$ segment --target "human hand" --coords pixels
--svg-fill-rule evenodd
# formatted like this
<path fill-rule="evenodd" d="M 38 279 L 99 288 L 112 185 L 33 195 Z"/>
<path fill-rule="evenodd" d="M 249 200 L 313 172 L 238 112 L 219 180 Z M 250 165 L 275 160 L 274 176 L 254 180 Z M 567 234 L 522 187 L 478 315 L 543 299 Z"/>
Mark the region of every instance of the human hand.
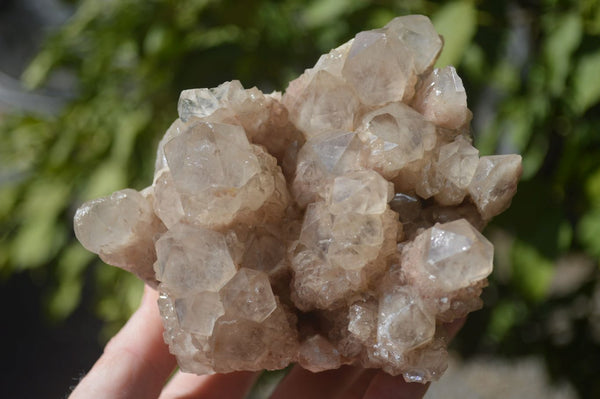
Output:
<path fill-rule="evenodd" d="M 122 329 L 106 346 L 103 354 L 70 395 L 69 399 L 142 399 L 149 398 L 172 399 L 176 398 L 221 399 L 243 399 L 259 375 L 255 372 L 239 372 L 201 376 L 178 372 L 164 385 L 176 365 L 175 357 L 170 354 L 162 336 L 163 327 L 156 302 L 159 293 L 145 286 L 144 295 L 139 308 Z M 421 398 L 429 386 L 416 383 L 406 383 L 401 376 L 393 377 L 382 371 L 349 366 L 314 374 L 296 365 L 277 387 L 270 399 L 321 399 L 386 399 L 397 398 L 408 399 Z M 459 320 L 448 327 L 451 337 L 459 330 L 465 320 Z"/>

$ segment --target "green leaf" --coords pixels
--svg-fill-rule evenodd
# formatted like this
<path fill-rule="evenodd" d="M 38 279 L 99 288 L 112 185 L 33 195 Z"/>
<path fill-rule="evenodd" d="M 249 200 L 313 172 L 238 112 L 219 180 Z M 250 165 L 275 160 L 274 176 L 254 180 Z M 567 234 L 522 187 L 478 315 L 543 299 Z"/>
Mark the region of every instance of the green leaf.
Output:
<path fill-rule="evenodd" d="M 112 158 L 119 163 L 125 165 L 131 156 L 137 135 L 141 133 L 143 129 L 147 126 L 151 118 L 151 112 L 146 108 L 141 108 L 130 112 L 120 118 L 118 127 L 115 132 L 115 137 L 112 149 Z"/>
<path fill-rule="evenodd" d="M 544 135 L 534 135 L 531 145 L 523 155 L 522 165 L 523 169 L 521 180 L 528 180 L 534 177 L 542 165 L 547 154 L 548 148 L 548 138 Z"/>
<path fill-rule="evenodd" d="M 513 282 L 520 290 L 524 297 L 533 302 L 540 302 L 546 298 L 550 284 L 554 275 L 554 265 L 552 261 L 543 255 L 533 245 L 517 239 L 513 245 L 512 252 L 512 264 L 513 268 L 512 273 Z"/>
<path fill-rule="evenodd" d="M 577 227 L 577 233 L 580 241 L 588 254 L 600 260 L 600 208 L 595 208 L 583 215 Z"/>
<path fill-rule="evenodd" d="M 121 162 L 116 162 L 112 160 L 108 160 L 97 167 L 89 178 L 82 199 L 85 201 L 108 195 L 117 190 L 123 189 L 127 186 L 126 169 Z"/>
<path fill-rule="evenodd" d="M 488 76 L 486 72 L 487 70 L 485 55 L 482 49 L 479 45 L 475 43 L 471 43 L 467 48 L 464 53 L 462 61 L 462 67 L 466 72 L 466 76 L 470 76 L 472 80 L 473 79 L 482 79 L 487 80 Z"/>
<path fill-rule="evenodd" d="M 52 320 L 57 321 L 63 320 L 69 316 L 77 307 L 80 301 L 83 284 L 82 279 L 62 279 L 59 283 L 58 287 L 50 296 L 46 304 L 46 310 L 48 315 Z"/>
<path fill-rule="evenodd" d="M 73 241 L 63 252 L 58 260 L 57 271 L 57 276 L 61 279 L 76 279 L 81 277 L 86 267 L 89 263 L 96 255 L 85 249 L 78 241 Z"/>
<path fill-rule="evenodd" d="M 189 49 L 200 50 L 208 49 L 239 41 L 243 37 L 243 33 L 238 27 L 231 25 L 227 25 L 206 30 L 193 32 L 185 38 L 185 47 Z"/>
<path fill-rule="evenodd" d="M 496 342 L 501 342 L 513 327 L 524 318 L 526 310 L 523 305 L 524 304 L 504 300 L 494 306 L 487 329 L 486 335 Z"/>
<path fill-rule="evenodd" d="M 37 179 L 29 188 L 19 212 L 23 222 L 11 244 L 11 258 L 18 268 L 30 268 L 40 266 L 52 258 L 58 251 L 66 239 L 66 232 L 63 225 L 58 222 L 59 216 L 66 206 L 68 197 L 70 193 L 70 186 L 59 180 L 49 180 Z"/>
<path fill-rule="evenodd" d="M 356 10 L 364 7 L 368 2 L 364 0 L 317 0 L 308 5 L 303 14 L 303 19 L 307 28 L 314 28 L 336 23 L 341 18 L 345 15 L 347 15 Z"/>
<path fill-rule="evenodd" d="M 588 201 L 596 208 L 600 208 L 600 167 L 589 175 L 585 183 L 585 189 Z"/>
<path fill-rule="evenodd" d="M 25 87 L 31 90 L 38 88 L 44 83 L 56 62 L 56 54 L 48 48 L 38 54 L 29 65 L 22 74 L 21 79 Z"/>
<path fill-rule="evenodd" d="M 41 266 L 51 259 L 58 251 L 65 240 L 65 229 L 60 225 L 56 224 L 54 219 L 48 218 L 44 218 L 39 220 L 31 219 L 22 225 L 11 245 L 11 259 L 17 268 L 22 269 L 32 268 Z"/>
<path fill-rule="evenodd" d="M 556 96 L 562 94 L 568 74 L 573 53 L 581 42 L 583 30 L 581 18 L 579 14 L 575 12 L 565 14 L 559 14 L 555 20 L 546 24 L 546 30 L 548 33 L 544 45 L 544 53 L 548 67 L 549 73 L 548 82 L 551 93 Z"/>
<path fill-rule="evenodd" d="M 521 83 L 519 74 L 519 70 L 508 60 L 504 60 L 496 64 L 496 65 L 492 72 L 491 80 L 494 86 L 498 88 L 503 92 L 509 92 L 513 93 L 517 91 Z"/>
<path fill-rule="evenodd" d="M 88 264 L 96 255 L 84 249 L 78 242 L 74 241 L 65 249 L 59 258 L 56 273 L 59 284 L 50 293 L 46 305 L 46 311 L 51 320 L 56 321 L 64 320 L 75 310 L 80 302 L 82 289 L 84 282 L 84 272 Z"/>
<path fill-rule="evenodd" d="M 510 141 L 510 144 L 516 152 L 523 153 L 528 146 L 529 143 L 533 134 L 531 113 L 529 109 L 529 103 L 524 99 L 518 98 L 506 102 L 504 111 L 499 118 L 501 121 L 502 130 L 506 133 Z"/>
<path fill-rule="evenodd" d="M 444 40 L 444 48 L 435 66 L 439 68 L 449 65 L 459 65 L 466 50 L 469 46 L 476 32 L 477 26 L 477 19 L 476 10 L 472 1 L 456 1 L 445 4 L 432 16 L 432 21 L 439 34 L 443 36 Z"/>
<path fill-rule="evenodd" d="M 573 106 L 577 112 L 581 114 L 600 101 L 600 79 L 597 77 L 600 76 L 600 50 L 598 52 L 581 57 L 575 69 L 573 85 Z"/>
<path fill-rule="evenodd" d="M 8 184 L 0 186 L 0 220 L 8 218 L 12 213 L 15 206 L 17 202 L 18 196 L 18 189 L 13 185 L 9 185 Z"/>
<path fill-rule="evenodd" d="M 65 206 L 70 193 L 70 185 L 60 180 L 47 178 L 47 179 L 40 178 L 32 183 L 31 183 L 25 197 L 25 201 L 22 208 L 22 213 L 24 218 L 40 219 L 45 218 L 53 219 Z"/>

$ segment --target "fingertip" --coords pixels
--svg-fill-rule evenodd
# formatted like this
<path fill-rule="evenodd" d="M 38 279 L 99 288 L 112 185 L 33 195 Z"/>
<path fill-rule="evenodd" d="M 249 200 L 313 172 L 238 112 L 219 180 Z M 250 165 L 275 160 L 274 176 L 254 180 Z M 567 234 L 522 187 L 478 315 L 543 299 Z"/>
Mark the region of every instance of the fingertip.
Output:
<path fill-rule="evenodd" d="M 358 378 L 362 371 L 360 368 L 345 365 L 335 369 L 314 373 L 296 365 L 292 369 L 284 378 L 280 383 L 271 397 L 271 399 L 302 399 L 306 398 L 323 399 L 340 398 L 340 394 Z"/>
<path fill-rule="evenodd" d="M 380 370 L 373 378 L 363 397 L 365 399 L 418 399 L 423 398 L 429 387 L 429 383 L 425 384 L 415 383 L 409 383 L 404 380 L 402 376 L 392 376 Z"/>
<path fill-rule="evenodd" d="M 203 375 L 199 376 L 194 374 L 184 373 L 179 370 L 169 382 L 160 395 L 159 399 L 191 399 L 195 398 L 210 399 L 244 399 L 258 377 L 258 372 L 241 371 L 224 374 Z"/>
<path fill-rule="evenodd" d="M 140 306 L 120 331 L 105 346 L 103 354 L 73 392 L 69 398 L 109 398 L 124 399 L 148 397 L 157 397 L 162 389 L 165 381 L 174 368 L 176 362 L 174 356 L 170 354 L 168 348 L 163 339 L 163 327 L 156 302 L 158 293 L 149 287 L 145 287 Z"/>

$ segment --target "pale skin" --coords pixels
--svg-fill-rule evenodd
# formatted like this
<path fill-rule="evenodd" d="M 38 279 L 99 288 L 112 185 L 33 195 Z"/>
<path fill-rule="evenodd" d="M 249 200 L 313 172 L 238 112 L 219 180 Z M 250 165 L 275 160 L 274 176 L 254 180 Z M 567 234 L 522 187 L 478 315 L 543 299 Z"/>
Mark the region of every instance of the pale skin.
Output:
<path fill-rule="evenodd" d="M 158 293 L 146 286 L 139 308 L 117 335 L 112 338 L 106 346 L 102 355 L 70 395 L 69 399 L 133 399 L 148 398 L 171 399 L 242 399 L 249 391 L 259 374 L 255 372 L 239 372 L 201 376 L 178 372 L 168 380 L 176 366 L 176 359 L 170 354 L 162 336 L 163 327 L 156 303 Z M 406 383 L 401 376 L 393 377 L 381 371 L 348 366 L 320 373 L 311 373 L 296 365 L 277 387 L 271 399 L 406 399 L 422 398 L 429 386 L 416 383 Z M 449 335 L 453 336 L 465 322 L 461 319 L 448 326 Z"/>

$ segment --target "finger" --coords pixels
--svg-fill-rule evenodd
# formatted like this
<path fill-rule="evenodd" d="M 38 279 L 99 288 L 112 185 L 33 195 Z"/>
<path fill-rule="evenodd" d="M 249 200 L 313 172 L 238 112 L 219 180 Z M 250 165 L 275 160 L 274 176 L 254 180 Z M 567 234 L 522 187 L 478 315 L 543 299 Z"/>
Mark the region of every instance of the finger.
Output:
<path fill-rule="evenodd" d="M 462 328 L 466 321 L 466 317 L 462 317 L 464 318 L 457 319 L 449 323 L 445 324 L 446 331 L 447 333 L 448 341 L 451 341 L 456 335 L 461 328 Z"/>
<path fill-rule="evenodd" d="M 363 397 L 365 399 L 418 399 L 424 396 L 430 384 L 410 383 L 405 382 L 402 376 L 392 376 L 380 370 L 372 379 Z"/>
<path fill-rule="evenodd" d="M 257 372 L 235 372 L 227 374 L 218 374 L 202 376 L 186 373 L 178 371 L 175 375 L 169 382 L 160 396 L 160 399 L 190 399 L 194 398 L 211 399 L 231 399 L 244 398 L 249 391 L 258 376 Z"/>
<path fill-rule="evenodd" d="M 348 366 L 343 366 L 337 369 L 314 373 L 304 369 L 299 366 L 295 366 L 285 378 L 280 383 L 271 397 L 271 399 L 300 399 L 309 398 L 313 399 L 325 398 L 329 399 L 337 397 L 341 389 L 350 385 L 360 374 L 362 370 L 360 368 Z"/>
<path fill-rule="evenodd" d="M 362 399 L 372 380 L 379 370 L 374 369 L 365 369 L 354 379 L 355 380 L 336 397 L 339 399 Z"/>
<path fill-rule="evenodd" d="M 118 399 L 141 398 L 157 398 L 166 380 L 175 366 L 175 358 L 170 354 L 162 336 L 163 327 L 156 303 L 158 293 L 145 286 L 144 295 L 140 307 L 116 336 L 112 338 L 106 346 L 103 354 L 90 371 L 71 394 L 70 399 L 105 398 Z"/>

